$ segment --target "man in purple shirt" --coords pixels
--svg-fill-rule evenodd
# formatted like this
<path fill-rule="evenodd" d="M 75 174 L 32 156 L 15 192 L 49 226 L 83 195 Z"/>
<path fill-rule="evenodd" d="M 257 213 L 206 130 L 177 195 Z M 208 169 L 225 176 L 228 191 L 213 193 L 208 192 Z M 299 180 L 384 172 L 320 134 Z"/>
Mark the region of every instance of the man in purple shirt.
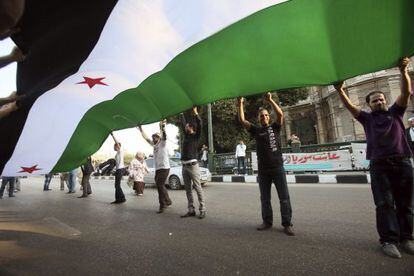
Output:
<path fill-rule="evenodd" d="M 408 72 L 409 58 L 402 58 L 399 67 L 401 74 L 401 93 L 394 104 L 388 109 L 384 93 L 380 91 L 373 91 L 366 96 L 366 101 L 372 112 L 364 112 L 352 103 L 343 88 L 343 81 L 334 85 L 343 103 L 356 119 L 363 125 L 367 142 L 367 158 L 370 162 L 371 187 L 376 207 L 377 230 L 379 234 L 383 252 L 390 257 L 401 258 L 398 245 L 408 253 L 414 255 L 413 228 L 413 201 L 414 197 L 413 170 L 410 160 L 412 153 L 406 138 L 403 120 L 403 116 L 409 102 L 412 91 L 411 81 Z"/>

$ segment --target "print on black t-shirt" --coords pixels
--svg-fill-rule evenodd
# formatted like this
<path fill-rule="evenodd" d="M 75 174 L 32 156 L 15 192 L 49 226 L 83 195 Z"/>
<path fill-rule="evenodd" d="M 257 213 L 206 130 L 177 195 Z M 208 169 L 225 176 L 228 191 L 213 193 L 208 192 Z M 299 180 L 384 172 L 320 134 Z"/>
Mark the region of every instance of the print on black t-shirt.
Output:
<path fill-rule="evenodd" d="M 259 170 L 264 169 L 279 168 L 277 167 L 283 166 L 283 160 L 281 151 L 280 130 L 280 126 L 276 122 L 266 127 L 258 127 L 251 124 L 249 131 L 256 141 L 256 144 Z"/>

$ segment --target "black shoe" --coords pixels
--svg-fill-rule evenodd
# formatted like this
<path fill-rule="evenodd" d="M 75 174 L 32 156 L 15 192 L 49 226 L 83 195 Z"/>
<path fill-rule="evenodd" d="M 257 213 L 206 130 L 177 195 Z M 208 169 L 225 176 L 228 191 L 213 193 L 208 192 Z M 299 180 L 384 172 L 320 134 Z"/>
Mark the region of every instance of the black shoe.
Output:
<path fill-rule="evenodd" d="M 112 202 L 110 203 L 112 204 L 120 204 L 126 202 L 126 199 L 118 199 L 120 200 L 116 200 Z"/>
<path fill-rule="evenodd" d="M 86 195 L 82 195 L 77 198 L 85 198 L 89 196 Z"/>
<path fill-rule="evenodd" d="M 158 211 L 155 213 L 159 214 L 163 213 L 165 209 L 164 207 L 160 207 Z"/>
<path fill-rule="evenodd" d="M 198 217 L 200 219 L 204 219 L 206 216 L 206 211 L 200 211 L 200 213 Z"/>
<path fill-rule="evenodd" d="M 186 214 L 179 216 L 182 218 L 191 217 L 195 217 L 196 216 L 196 212 L 194 211 L 192 212 L 187 212 Z"/>
<path fill-rule="evenodd" d="M 51 191 L 53 189 L 45 189 L 42 191 Z"/>
<path fill-rule="evenodd" d="M 272 225 L 271 224 L 263 223 L 256 228 L 258 231 L 262 231 L 267 230 L 272 228 Z"/>
<path fill-rule="evenodd" d="M 15 195 L 9 195 L 9 197 L 15 197 Z"/>

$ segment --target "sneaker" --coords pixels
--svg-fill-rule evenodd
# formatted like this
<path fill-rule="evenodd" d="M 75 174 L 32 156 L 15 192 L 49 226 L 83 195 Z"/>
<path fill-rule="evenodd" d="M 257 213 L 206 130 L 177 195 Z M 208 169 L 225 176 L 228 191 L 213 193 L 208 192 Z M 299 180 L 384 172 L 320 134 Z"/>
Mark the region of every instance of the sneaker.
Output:
<path fill-rule="evenodd" d="M 414 241 L 412 240 L 406 240 L 401 243 L 401 248 L 402 246 L 403 250 L 409 254 L 414 255 Z"/>
<path fill-rule="evenodd" d="M 206 216 L 206 211 L 200 211 L 200 213 L 198 217 L 200 219 L 204 219 Z"/>
<path fill-rule="evenodd" d="M 286 226 L 283 231 L 286 235 L 291 236 L 295 236 L 295 234 L 293 230 L 292 226 Z"/>
<path fill-rule="evenodd" d="M 141 193 L 139 194 L 136 195 L 138 196 L 143 196 L 143 194 Z"/>
<path fill-rule="evenodd" d="M 393 258 L 401 258 L 401 255 L 396 245 L 392 243 L 390 243 L 384 242 L 382 245 L 382 250 L 384 253 L 386 255 Z"/>
<path fill-rule="evenodd" d="M 271 224 L 263 223 L 256 228 L 258 231 L 262 231 L 267 230 L 272 228 L 272 225 Z"/>
<path fill-rule="evenodd" d="M 186 214 L 179 216 L 182 218 L 192 217 L 196 216 L 196 212 L 194 211 L 190 212 L 187 212 Z"/>

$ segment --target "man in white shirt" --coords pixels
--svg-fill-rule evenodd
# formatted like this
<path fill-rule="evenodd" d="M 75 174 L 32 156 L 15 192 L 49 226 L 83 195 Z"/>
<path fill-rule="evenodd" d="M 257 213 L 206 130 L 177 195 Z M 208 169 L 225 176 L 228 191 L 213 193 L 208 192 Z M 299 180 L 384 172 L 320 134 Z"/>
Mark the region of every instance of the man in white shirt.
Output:
<path fill-rule="evenodd" d="M 237 160 L 238 173 L 239 175 L 243 175 L 246 174 L 246 166 L 245 162 L 246 152 L 246 146 L 243 141 L 244 140 L 240 140 L 238 145 L 236 147 L 236 151 L 235 156 Z M 240 169 L 243 168 L 242 170 Z"/>
<path fill-rule="evenodd" d="M 165 129 L 166 120 L 160 121 L 160 130 L 161 134 L 155 132 L 152 136 L 152 140 L 146 135 L 141 126 L 138 127 L 141 132 L 142 136 L 149 144 L 153 146 L 154 151 L 153 152 L 155 167 L 155 180 L 158 191 L 160 208 L 157 212 L 158 214 L 163 213 L 166 208 L 172 204 L 172 202 L 170 198 L 167 190 L 165 186 L 165 183 L 168 177 L 170 169 L 168 149 L 166 144 L 167 140 Z"/>
<path fill-rule="evenodd" d="M 408 143 L 412 152 L 414 153 L 414 117 L 410 117 L 408 120 L 409 126 L 406 130 L 406 135 Z"/>
<path fill-rule="evenodd" d="M 115 158 L 116 162 L 115 183 L 115 201 L 112 202 L 112 204 L 118 204 L 126 202 L 125 196 L 122 190 L 121 185 L 122 176 L 123 176 L 125 168 L 124 163 L 124 154 L 121 148 L 121 143 L 118 142 L 112 133 L 111 134 L 115 142 L 114 146 L 114 150 L 117 152 Z"/>

